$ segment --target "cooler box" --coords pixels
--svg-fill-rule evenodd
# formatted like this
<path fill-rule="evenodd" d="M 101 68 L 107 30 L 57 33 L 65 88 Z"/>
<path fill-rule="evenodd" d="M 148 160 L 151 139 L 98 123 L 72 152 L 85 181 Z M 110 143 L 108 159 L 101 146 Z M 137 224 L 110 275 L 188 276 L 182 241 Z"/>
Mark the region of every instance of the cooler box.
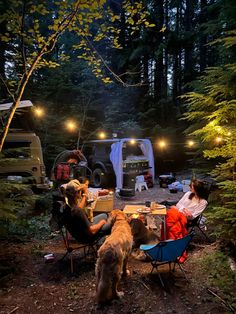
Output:
<path fill-rule="evenodd" d="M 98 196 L 94 210 L 95 214 L 97 212 L 101 213 L 104 212 L 109 212 L 113 210 L 114 204 L 114 193 L 103 196 Z"/>
<path fill-rule="evenodd" d="M 167 175 L 169 174 L 164 174 L 166 175 L 160 175 L 159 178 L 159 183 L 161 188 L 167 188 L 169 184 L 170 184 L 176 181 L 175 177 L 171 174 Z"/>

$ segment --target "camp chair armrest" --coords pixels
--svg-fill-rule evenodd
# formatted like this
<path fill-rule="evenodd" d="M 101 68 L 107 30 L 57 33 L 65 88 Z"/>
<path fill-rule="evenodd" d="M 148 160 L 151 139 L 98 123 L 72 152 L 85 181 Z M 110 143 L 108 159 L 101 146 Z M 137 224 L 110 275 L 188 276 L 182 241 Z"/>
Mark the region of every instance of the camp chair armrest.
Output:
<path fill-rule="evenodd" d="M 174 241 L 173 239 L 169 239 L 164 241 L 163 241 L 153 244 L 144 244 L 140 245 L 140 249 L 144 251 L 150 250 L 151 249 L 155 247 L 155 246 L 159 247 L 158 246 L 166 245 L 167 242 Z"/>

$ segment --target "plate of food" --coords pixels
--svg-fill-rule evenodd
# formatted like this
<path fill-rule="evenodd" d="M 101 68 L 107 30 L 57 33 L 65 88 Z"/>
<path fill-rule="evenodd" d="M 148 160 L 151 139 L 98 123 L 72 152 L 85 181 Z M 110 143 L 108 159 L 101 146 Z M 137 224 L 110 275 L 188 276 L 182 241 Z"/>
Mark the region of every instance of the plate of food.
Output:
<path fill-rule="evenodd" d="M 161 210 L 166 208 L 166 206 L 165 205 L 157 204 L 156 204 L 154 209 L 157 210 Z"/>
<path fill-rule="evenodd" d="M 148 207 L 144 207 L 146 208 L 141 208 L 137 209 L 137 212 L 140 213 L 150 213 L 151 211 L 152 210 Z"/>

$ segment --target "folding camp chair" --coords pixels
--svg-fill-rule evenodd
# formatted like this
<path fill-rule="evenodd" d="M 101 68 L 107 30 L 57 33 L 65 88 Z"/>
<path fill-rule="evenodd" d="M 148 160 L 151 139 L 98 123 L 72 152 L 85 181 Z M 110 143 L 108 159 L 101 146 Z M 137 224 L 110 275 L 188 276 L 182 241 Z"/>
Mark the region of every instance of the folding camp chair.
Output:
<path fill-rule="evenodd" d="M 61 229 L 61 233 L 63 238 L 64 245 L 65 243 L 66 252 L 62 258 L 60 259 L 63 260 L 69 253 L 70 259 L 70 263 L 71 273 L 74 273 L 73 252 L 73 251 L 77 250 L 83 252 L 83 258 L 88 258 L 86 257 L 91 256 L 95 259 L 97 256 L 97 251 L 100 245 L 101 241 L 101 240 L 104 236 L 105 235 L 100 235 L 97 237 L 92 239 L 90 242 L 86 243 L 80 243 L 78 239 L 74 239 L 70 234 L 64 225 Z"/>
<path fill-rule="evenodd" d="M 204 231 L 204 227 L 206 226 L 201 226 L 201 224 L 202 214 L 201 214 L 195 218 L 187 223 L 187 229 L 189 229 L 191 233 L 192 232 L 193 232 L 195 228 L 199 228 L 197 229 L 200 230 L 200 231 L 204 236 L 206 240 L 210 241 L 209 237 L 208 237 Z"/>
<path fill-rule="evenodd" d="M 194 234 L 193 231 L 186 236 L 180 239 L 174 240 L 168 240 L 161 242 L 157 244 L 147 245 L 141 245 L 140 248 L 151 260 L 152 269 L 151 272 L 152 273 L 154 269 L 158 270 L 158 266 L 165 264 L 169 264 L 169 271 L 171 271 L 171 263 L 174 263 L 174 266 L 172 270 L 173 272 L 176 264 L 178 264 L 186 279 L 187 279 L 185 272 L 179 261 L 179 259 L 187 248 Z M 158 271 L 158 275 L 161 283 L 164 288 L 164 284 L 163 281 L 159 272 Z"/>
<path fill-rule="evenodd" d="M 69 233 L 65 225 L 63 213 L 65 209 L 65 198 L 57 193 L 53 196 L 53 204 L 51 214 L 52 214 L 49 224 L 50 222 L 51 229 L 55 229 L 54 231 L 59 230 L 62 235 L 64 244 L 66 249 L 66 253 L 64 255 L 61 260 L 65 258 L 69 253 L 70 259 L 70 263 L 71 273 L 75 272 L 74 271 L 73 256 L 73 251 L 77 250 L 83 253 L 84 258 L 91 256 L 96 257 L 97 251 L 102 238 L 105 236 L 99 233 L 95 236 L 91 238 L 88 238 L 88 242 L 84 243 L 80 241 L 77 234 Z"/>

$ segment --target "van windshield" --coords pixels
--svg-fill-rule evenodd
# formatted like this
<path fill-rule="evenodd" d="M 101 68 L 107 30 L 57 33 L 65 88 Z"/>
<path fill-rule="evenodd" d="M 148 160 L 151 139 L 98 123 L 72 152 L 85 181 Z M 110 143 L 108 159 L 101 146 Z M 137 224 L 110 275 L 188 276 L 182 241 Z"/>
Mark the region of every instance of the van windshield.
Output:
<path fill-rule="evenodd" d="M 24 141 L 18 140 L 20 141 L 5 141 L 1 155 L 2 158 L 23 158 L 21 159 L 29 158 L 31 157 L 30 150 L 30 146 L 31 142 L 29 141 Z"/>

